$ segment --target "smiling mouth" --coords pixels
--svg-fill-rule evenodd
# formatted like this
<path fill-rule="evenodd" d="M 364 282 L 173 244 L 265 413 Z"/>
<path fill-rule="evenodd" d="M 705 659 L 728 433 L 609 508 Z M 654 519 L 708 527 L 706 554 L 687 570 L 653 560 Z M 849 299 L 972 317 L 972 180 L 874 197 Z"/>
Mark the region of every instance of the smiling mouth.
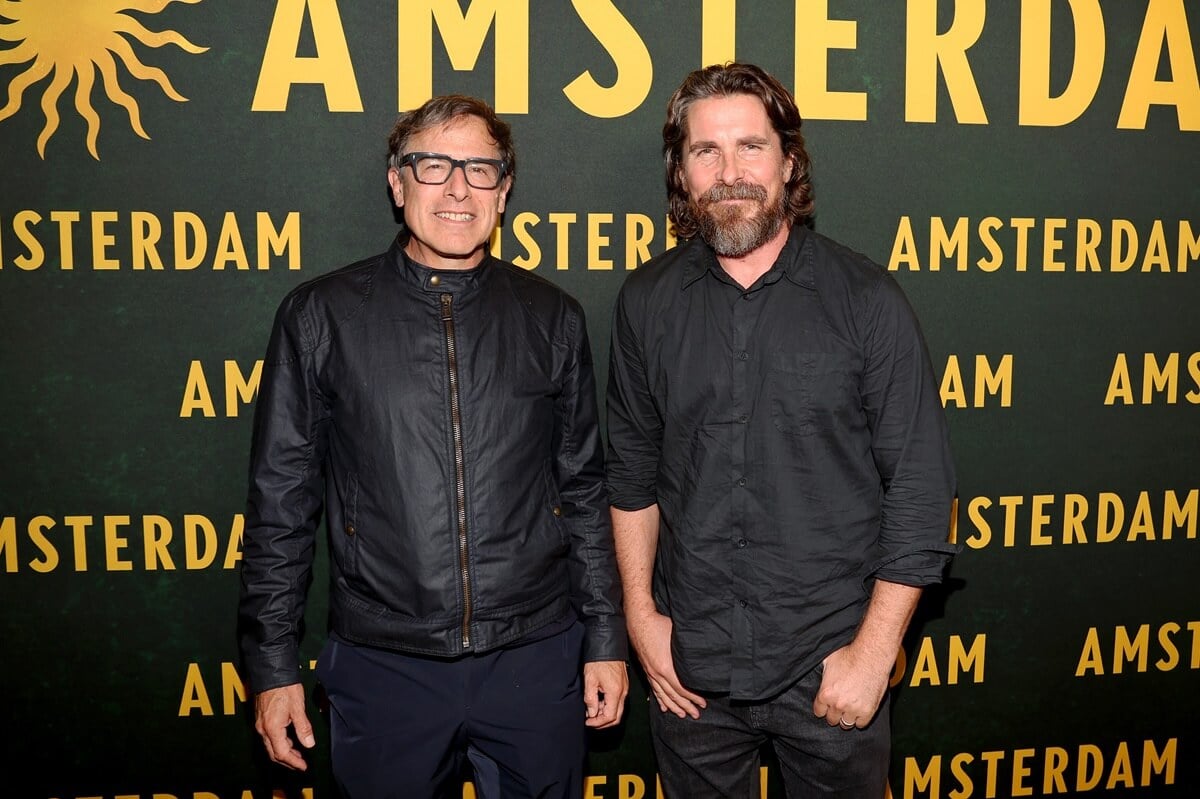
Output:
<path fill-rule="evenodd" d="M 449 221 L 462 222 L 467 222 L 471 221 L 475 218 L 474 214 L 467 213 L 445 212 L 439 212 L 435 214 L 438 218 Z"/>

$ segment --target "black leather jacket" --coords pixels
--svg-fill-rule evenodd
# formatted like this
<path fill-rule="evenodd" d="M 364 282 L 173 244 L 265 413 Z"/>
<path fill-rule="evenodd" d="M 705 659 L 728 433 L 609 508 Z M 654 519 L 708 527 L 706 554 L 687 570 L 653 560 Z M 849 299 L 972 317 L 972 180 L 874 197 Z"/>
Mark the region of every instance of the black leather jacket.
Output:
<path fill-rule="evenodd" d="M 348 641 L 415 653 L 449 657 L 497 648 L 577 613 L 586 626 L 585 661 L 625 659 L 626 640 L 605 489 L 591 356 L 583 314 L 578 303 L 550 282 L 489 256 L 478 268 L 463 272 L 435 271 L 409 261 L 397 240 L 388 252 L 305 283 L 290 293 L 279 308 L 263 368 L 255 418 L 243 556 L 239 640 L 247 677 L 254 692 L 298 682 L 298 638 L 323 506 L 330 540 L 330 624 Z"/>

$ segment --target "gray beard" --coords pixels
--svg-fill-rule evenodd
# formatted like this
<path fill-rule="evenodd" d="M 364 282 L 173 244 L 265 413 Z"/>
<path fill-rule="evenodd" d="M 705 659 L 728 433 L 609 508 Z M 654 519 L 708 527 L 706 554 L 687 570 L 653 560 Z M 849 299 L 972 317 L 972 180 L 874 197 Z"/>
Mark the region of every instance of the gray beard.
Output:
<path fill-rule="evenodd" d="M 692 201 L 693 214 L 697 221 L 701 238 L 721 257 L 738 258 L 746 255 L 767 243 L 778 233 L 785 220 L 781 195 L 771 206 L 766 205 L 766 190 L 759 186 L 740 184 L 729 186 L 719 184 L 710 189 L 697 200 Z M 758 202 L 759 212 L 747 218 L 737 209 L 715 209 L 711 206 L 723 199 L 750 199 Z"/>

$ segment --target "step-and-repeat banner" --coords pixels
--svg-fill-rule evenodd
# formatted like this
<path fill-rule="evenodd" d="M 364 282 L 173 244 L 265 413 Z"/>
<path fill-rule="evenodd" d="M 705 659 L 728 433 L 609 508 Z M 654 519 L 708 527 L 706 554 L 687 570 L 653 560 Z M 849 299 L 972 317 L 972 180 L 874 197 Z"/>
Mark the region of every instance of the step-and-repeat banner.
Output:
<path fill-rule="evenodd" d="M 234 635 L 249 430 L 272 313 L 291 286 L 387 247 L 396 225 L 385 186 L 385 137 L 398 112 L 439 93 L 470 93 L 489 100 L 515 129 L 520 171 L 494 250 L 573 292 L 586 308 L 603 385 L 611 304 L 627 272 L 670 245 L 659 137 L 667 98 L 690 69 L 735 58 L 764 65 L 796 92 L 815 169 L 817 230 L 869 255 L 898 278 L 921 317 L 939 376 L 960 476 L 953 537 L 964 547 L 944 586 L 927 594 L 894 669 L 893 797 L 1200 796 L 1200 320 L 1200 34 L 1200 2 L 1188 0 L 403 0 L 372 3 L 325 0 L 4 0 L 0 11 L 0 381 L 0 717 L 5 723 L 3 795 L 36 799 L 245 799 L 333 797 L 324 717 L 307 774 L 270 768 L 252 731 Z M 588 799 L 654 799 L 656 791 L 644 686 L 635 683 L 624 728 L 592 737 Z M 314 581 L 304 653 L 314 659 L 325 634 L 325 571 Z M 774 770 L 766 769 L 763 795 L 780 795 Z"/>

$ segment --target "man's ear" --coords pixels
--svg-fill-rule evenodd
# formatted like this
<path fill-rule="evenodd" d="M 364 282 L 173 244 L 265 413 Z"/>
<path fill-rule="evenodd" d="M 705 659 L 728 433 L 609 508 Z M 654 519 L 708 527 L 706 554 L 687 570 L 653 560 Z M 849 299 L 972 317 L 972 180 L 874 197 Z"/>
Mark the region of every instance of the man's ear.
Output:
<path fill-rule="evenodd" d="M 403 187 L 403 183 L 399 171 L 393 167 L 389 167 L 387 174 L 387 179 L 395 206 L 399 208 L 404 206 Z"/>
<path fill-rule="evenodd" d="M 498 213 L 503 214 L 505 210 L 507 198 L 512 186 L 513 178 L 510 176 L 506 176 L 500 188 L 498 202 Z"/>

